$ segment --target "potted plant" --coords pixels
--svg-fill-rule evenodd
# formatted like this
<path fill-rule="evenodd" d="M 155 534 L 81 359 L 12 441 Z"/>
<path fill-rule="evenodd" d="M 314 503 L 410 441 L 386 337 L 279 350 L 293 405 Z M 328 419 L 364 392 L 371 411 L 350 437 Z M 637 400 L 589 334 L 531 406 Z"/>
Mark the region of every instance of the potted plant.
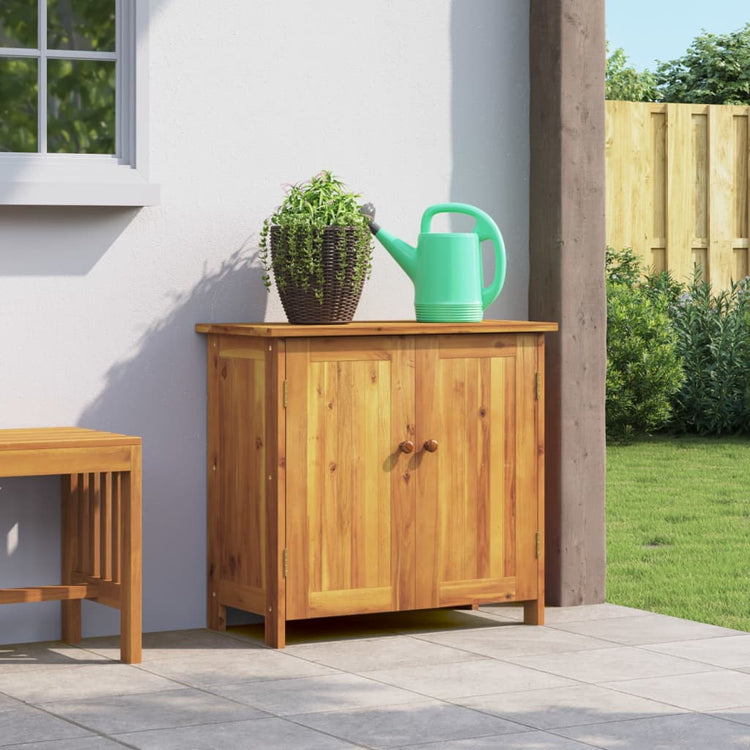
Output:
<path fill-rule="evenodd" d="M 260 258 L 265 270 L 264 282 L 270 290 L 272 272 L 288 321 L 296 324 L 343 323 L 351 321 L 360 298 L 363 285 L 371 270 L 372 250 L 371 233 L 365 216 L 359 210 L 360 195 L 346 190 L 344 184 L 329 171 L 322 171 L 307 182 L 292 185 L 280 206 L 264 221 L 260 236 Z"/>

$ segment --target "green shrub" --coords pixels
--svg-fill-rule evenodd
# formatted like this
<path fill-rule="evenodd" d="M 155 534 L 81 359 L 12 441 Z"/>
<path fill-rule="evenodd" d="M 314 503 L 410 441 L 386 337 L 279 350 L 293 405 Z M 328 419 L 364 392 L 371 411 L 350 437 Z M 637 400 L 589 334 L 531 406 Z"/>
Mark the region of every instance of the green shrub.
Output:
<path fill-rule="evenodd" d="M 697 269 L 693 281 L 669 308 L 684 365 L 685 379 L 674 400 L 673 429 L 685 432 L 694 432 L 704 435 L 718 435 L 736 433 L 750 433 L 750 277 L 733 284 L 731 288 L 713 295 L 709 284 L 701 279 L 700 273 Z"/>
<path fill-rule="evenodd" d="M 607 363 L 606 386 L 606 432 L 610 439 L 623 440 L 660 429 L 668 423 L 672 413 L 671 400 L 680 387 L 683 378 L 681 361 L 677 351 L 677 338 L 668 314 L 669 298 L 641 281 L 641 269 L 637 258 L 629 248 L 618 252 L 607 248 Z"/>

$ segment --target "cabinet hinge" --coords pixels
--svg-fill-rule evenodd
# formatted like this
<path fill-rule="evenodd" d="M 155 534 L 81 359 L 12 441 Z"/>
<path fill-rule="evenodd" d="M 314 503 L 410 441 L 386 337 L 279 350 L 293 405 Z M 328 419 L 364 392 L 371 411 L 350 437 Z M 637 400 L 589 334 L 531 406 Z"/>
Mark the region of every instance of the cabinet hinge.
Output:
<path fill-rule="evenodd" d="M 535 372 L 535 394 L 536 400 L 540 400 L 541 396 L 541 383 L 542 381 L 540 372 Z"/>
<path fill-rule="evenodd" d="M 285 379 L 283 382 L 283 408 L 287 408 L 288 400 L 288 381 Z"/>
<path fill-rule="evenodd" d="M 539 559 L 541 555 L 541 546 L 540 533 L 536 531 L 536 558 Z"/>
<path fill-rule="evenodd" d="M 285 548 L 283 551 L 283 577 L 286 578 L 288 574 L 288 550 Z"/>

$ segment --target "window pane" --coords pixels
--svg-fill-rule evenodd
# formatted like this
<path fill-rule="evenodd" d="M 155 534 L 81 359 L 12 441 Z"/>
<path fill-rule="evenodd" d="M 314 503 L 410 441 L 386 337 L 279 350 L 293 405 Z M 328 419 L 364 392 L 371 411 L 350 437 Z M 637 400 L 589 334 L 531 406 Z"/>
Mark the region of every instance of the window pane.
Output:
<path fill-rule="evenodd" d="M 34 152 L 38 151 L 37 122 L 38 111 L 37 106 L 37 60 L 25 58 L 0 58 L 0 152 Z"/>
<path fill-rule="evenodd" d="M 47 0 L 48 16 L 48 48 L 92 51 L 115 51 L 115 0 Z"/>
<path fill-rule="evenodd" d="M 0 47 L 37 48 L 37 0 L 1 0 L 0 5 Z"/>
<path fill-rule="evenodd" d="M 111 61 L 94 61 L 48 60 L 48 152 L 53 153 L 115 154 L 115 63 Z"/>

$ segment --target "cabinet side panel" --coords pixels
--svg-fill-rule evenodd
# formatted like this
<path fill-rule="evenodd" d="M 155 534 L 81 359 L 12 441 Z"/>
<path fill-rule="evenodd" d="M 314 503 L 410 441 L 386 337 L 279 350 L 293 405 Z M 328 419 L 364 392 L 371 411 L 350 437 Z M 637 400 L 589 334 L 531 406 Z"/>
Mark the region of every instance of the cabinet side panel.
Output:
<path fill-rule="evenodd" d="M 242 352 L 235 347 L 222 348 L 219 364 L 219 440 L 221 461 L 219 515 L 221 519 L 222 539 L 220 562 L 220 578 L 228 582 L 260 590 L 265 588 L 266 537 L 265 533 L 266 503 L 265 465 L 266 459 L 265 361 L 261 343 L 256 349 L 250 348 L 247 341 Z"/>
<path fill-rule="evenodd" d="M 539 415 L 537 391 L 541 392 L 541 382 L 537 390 L 537 373 L 540 369 L 537 360 L 537 343 L 536 336 L 520 336 L 515 399 L 517 411 L 516 430 L 515 429 L 517 452 L 516 460 L 517 522 L 516 526 L 517 594 L 519 600 L 536 599 L 538 591 L 537 533 L 539 529 L 538 500 L 538 474 L 539 452 L 537 425 Z"/>
<path fill-rule="evenodd" d="M 219 462 L 220 457 L 219 416 L 220 389 L 219 384 L 219 336 L 213 334 L 208 336 L 207 345 L 207 627 L 223 631 L 226 626 L 225 608 L 220 603 L 218 595 L 219 589 L 219 573 L 222 541 L 222 532 L 219 514 L 220 497 L 221 489 L 220 485 Z"/>

